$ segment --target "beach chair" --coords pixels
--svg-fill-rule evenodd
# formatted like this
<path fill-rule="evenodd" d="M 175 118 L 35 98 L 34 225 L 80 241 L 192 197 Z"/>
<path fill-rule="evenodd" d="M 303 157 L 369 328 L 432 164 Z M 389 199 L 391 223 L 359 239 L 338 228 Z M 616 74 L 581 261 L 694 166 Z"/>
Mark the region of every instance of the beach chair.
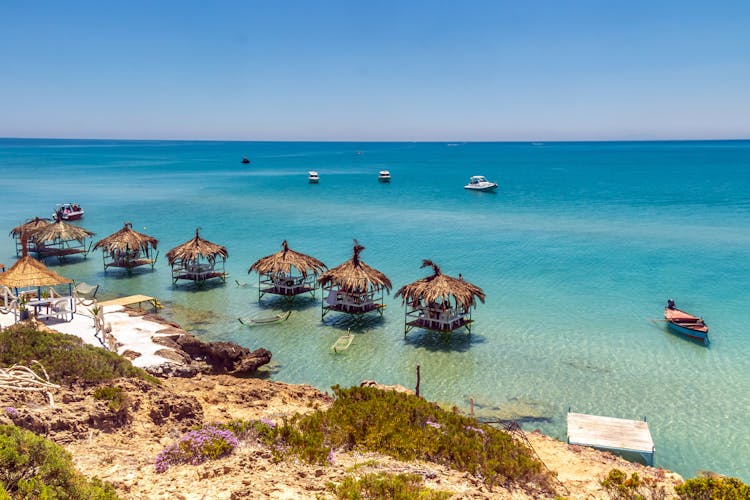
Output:
<path fill-rule="evenodd" d="M 78 296 L 87 299 L 94 299 L 99 288 L 99 285 L 92 285 L 82 282 L 75 285 L 74 289 Z"/>
<path fill-rule="evenodd" d="M 62 297 L 57 299 L 50 303 L 48 317 L 54 317 L 62 320 L 67 322 L 73 320 L 73 310 L 70 303 L 72 298 L 68 297 Z"/>

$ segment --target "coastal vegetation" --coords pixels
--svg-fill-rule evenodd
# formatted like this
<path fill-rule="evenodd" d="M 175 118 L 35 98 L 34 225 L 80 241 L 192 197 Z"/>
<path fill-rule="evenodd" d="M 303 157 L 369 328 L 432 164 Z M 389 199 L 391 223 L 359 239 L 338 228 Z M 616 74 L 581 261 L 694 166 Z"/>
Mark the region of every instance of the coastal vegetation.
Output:
<path fill-rule="evenodd" d="M 177 442 L 173 443 L 160 452 L 155 461 L 155 470 L 160 473 L 164 472 L 174 465 L 183 464 L 197 465 L 209 460 L 217 459 L 230 453 L 238 445 L 238 441 L 232 431 L 212 425 L 208 425 L 185 433 Z"/>
<path fill-rule="evenodd" d="M 31 432 L 9 425 L 0 425 L 0 499 L 45 498 L 105 500 L 113 500 L 118 498 L 112 486 L 97 479 L 87 479 L 74 468 L 70 454 L 54 443 Z"/>
<path fill-rule="evenodd" d="M 708 476 L 692 478 L 677 486 L 675 490 L 681 500 L 746 500 L 750 499 L 750 486 L 744 483 L 739 479 L 731 477 L 723 477 L 708 475 Z"/>
<path fill-rule="evenodd" d="M 323 465 L 335 463 L 337 452 L 356 450 L 381 453 L 403 461 L 425 460 L 470 473 L 483 481 L 488 487 L 518 485 L 547 492 L 553 492 L 551 476 L 529 448 L 515 440 L 507 433 L 479 423 L 475 419 L 444 410 L 438 406 L 413 395 L 367 387 L 354 387 L 346 389 L 334 385 L 335 401 L 330 408 L 286 419 L 279 426 L 272 422 L 231 422 L 227 427 L 242 436 L 252 431 L 263 441 L 272 446 L 279 455 L 294 454 L 309 462 Z"/>
<path fill-rule="evenodd" d="M 5 366 L 16 364 L 28 365 L 34 360 L 39 362 L 44 367 L 52 382 L 69 386 L 74 384 L 83 385 L 97 384 L 122 377 L 136 378 L 145 380 L 158 384 L 158 380 L 143 370 L 133 366 L 129 360 L 107 350 L 85 344 L 79 337 L 58 333 L 44 332 L 29 324 L 20 323 L 0 331 L 0 365 Z"/>
<path fill-rule="evenodd" d="M 445 500 L 452 496 L 451 492 L 431 490 L 422 486 L 422 478 L 415 474 L 392 474 L 380 473 L 378 474 L 367 474 L 360 478 L 347 477 L 339 484 L 329 483 L 328 488 L 338 499 L 347 500 L 390 498 L 408 500 Z"/>

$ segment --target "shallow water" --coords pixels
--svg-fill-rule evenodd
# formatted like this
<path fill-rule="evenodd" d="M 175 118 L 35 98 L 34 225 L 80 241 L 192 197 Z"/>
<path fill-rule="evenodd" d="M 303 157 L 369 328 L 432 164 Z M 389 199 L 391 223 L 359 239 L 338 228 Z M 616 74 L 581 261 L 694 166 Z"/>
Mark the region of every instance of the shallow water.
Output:
<path fill-rule="evenodd" d="M 349 385 L 368 379 L 414 387 L 416 365 L 421 365 L 421 390 L 427 398 L 467 408 L 472 397 L 483 414 L 521 419 L 525 426 L 564 439 L 566 409 L 632 419 L 647 416 L 656 445 L 656 464 L 690 476 L 702 468 L 750 480 L 750 356 L 747 304 L 750 297 L 750 142 L 566 143 L 525 144 L 485 143 L 286 143 L 0 140 L 0 191 L 5 207 L 0 224 L 7 231 L 32 216 L 50 216 L 56 202 L 76 201 L 87 210 L 80 224 L 103 238 L 130 221 L 135 229 L 157 237 L 161 254 L 155 270 L 126 275 L 102 271 L 101 253 L 62 265 L 48 261 L 55 270 L 78 281 L 101 284 L 101 298 L 140 293 L 155 295 L 166 305 L 163 314 L 208 340 L 230 340 L 252 348 L 264 346 L 275 354 L 270 376 L 276 380 L 310 384 L 325 390 L 334 384 Z M 396 289 L 429 273 L 419 267 L 425 257 L 437 262 L 448 275 L 462 275 L 485 290 L 488 300 L 475 309 L 473 333 L 444 336 L 416 331 L 404 338 L 402 304 L 388 296 L 383 319 L 376 315 L 358 324 L 330 313 L 321 323 L 320 298 L 294 301 L 290 319 L 274 325 L 242 326 L 236 318 L 268 317 L 289 307 L 282 300 L 257 301 L 257 276 L 246 273 L 254 260 L 277 251 L 283 238 L 296 250 L 313 255 L 332 267 L 351 257 L 353 237 L 366 247 L 361 259 L 388 275 Z M 164 253 L 193 236 L 196 226 L 204 238 L 228 246 L 228 283 L 199 289 L 172 285 Z M 659 317 L 669 296 L 683 309 L 702 315 L 711 328 L 708 348 L 667 332 Z M 461 188 L 476 173 L 501 183 L 497 194 L 467 192 Z M 357 336 L 348 351 L 334 355 L 330 346 L 350 327 Z M 0 239 L 0 262 L 14 262 L 13 239 Z M 377 183 L 377 171 L 386 168 L 394 178 L 390 184 Z M 307 170 L 320 172 L 320 185 L 307 184 Z"/>

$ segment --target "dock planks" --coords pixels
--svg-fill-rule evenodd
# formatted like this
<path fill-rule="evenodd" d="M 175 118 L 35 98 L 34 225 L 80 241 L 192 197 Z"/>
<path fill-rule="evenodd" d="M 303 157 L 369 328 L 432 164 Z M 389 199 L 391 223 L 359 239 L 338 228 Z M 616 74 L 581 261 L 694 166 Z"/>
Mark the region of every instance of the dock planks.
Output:
<path fill-rule="evenodd" d="M 144 295 L 136 295 L 128 296 L 101 302 L 99 302 L 99 306 L 109 306 L 116 305 L 125 306 L 137 304 L 139 305 L 144 302 L 148 302 L 154 306 L 154 308 L 158 308 L 162 307 L 160 303 L 156 298 Z"/>
<path fill-rule="evenodd" d="M 613 451 L 623 451 L 639 453 L 650 463 L 653 463 L 654 443 L 647 422 L 638 420 L 633 420 L 569 412 L 567 415 L 568 443 Z"/>

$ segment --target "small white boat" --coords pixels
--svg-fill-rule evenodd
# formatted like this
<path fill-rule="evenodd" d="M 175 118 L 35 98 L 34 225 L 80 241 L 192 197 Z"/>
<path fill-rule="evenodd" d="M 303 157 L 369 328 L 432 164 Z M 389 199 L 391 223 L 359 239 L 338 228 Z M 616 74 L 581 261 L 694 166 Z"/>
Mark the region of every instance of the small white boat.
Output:
<path fill-rule="evenodd" d="M 319 183 L 319 176 L 317 171 L 309 171 L 308 174 L 308 182 L 311 183 Z"/>
<path fill-rule="evenodd" d="M 470 177 L 470 183 L 464 186 L 465 190 L 466 189 L 478 191 L 485 191 L 490 192 L 495 190 L 498 186 L 498 183 L 489 181 L 483 176 L 478 175 Z"/>
<path fill-rule="evenodd" d="M 379 173 L 378 177 L 378 181 L 381 182 L 390 182 L 391 178 L 391 173 L 387 170 L 381 170 Z"/>

